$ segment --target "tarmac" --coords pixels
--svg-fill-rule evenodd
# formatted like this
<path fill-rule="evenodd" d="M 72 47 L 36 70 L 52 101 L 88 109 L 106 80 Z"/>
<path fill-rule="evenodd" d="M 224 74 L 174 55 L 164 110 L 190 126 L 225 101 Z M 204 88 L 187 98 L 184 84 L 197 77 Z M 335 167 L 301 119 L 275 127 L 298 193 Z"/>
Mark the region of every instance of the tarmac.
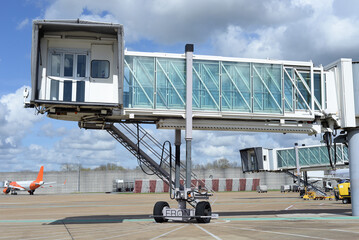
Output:
<path fill-rule="evenodd" d="M 209 201 L 215 201 L 212 207 L 212 212 L 220 214 L 218 219 L 212 219 L 209 224 L 185 223 L 178 222 L 156 223 L 150 218 L 156 201 L 168 201 L 171 207 L 176 207 L 177 203 L 169 198 L 169 194 L 107 194 L 103 193 L 75 194 L 64 194 L 60 195 L 39 193 L 34 195 L 25 194 L 0 196 L 0 239 L 121 239 L 283 239 L 359 239 L 359 217 L 351 217 L 351 204 L 344 204 L 340 201 L 318 200 L 305 201 L 299 197 L 299 193 L 281 193 L 277 191 L 271 191 L 267 193 L 247 192 L 225 192 L 217 193 Z"/>

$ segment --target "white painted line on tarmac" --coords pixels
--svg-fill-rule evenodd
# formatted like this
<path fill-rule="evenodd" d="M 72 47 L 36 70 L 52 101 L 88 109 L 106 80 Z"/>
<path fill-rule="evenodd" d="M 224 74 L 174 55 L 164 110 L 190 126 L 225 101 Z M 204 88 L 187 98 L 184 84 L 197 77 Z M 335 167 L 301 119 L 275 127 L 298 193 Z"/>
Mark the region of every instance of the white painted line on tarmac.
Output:
<path fill-rule="evenodd" d="M 226 220 L 224 221 L 218 221 L 211 223 L 214 224 L 223 224 L 231 222 L 230 220 Z"/>
<path fill-rule="evenodd" d="M 286 233 L 280 232 L 269 231 L 256 229 L 245 228 L 231 227 L 227 225 L 222 226 L 225 227 L 229 228 L 242 230 L 247 231 L 253 231 L 257 232 L 270 233 L 274 234 L 283 235 L 291 236 L 305 238 L 319 239 L 326 240 L 330 240 L 332 239 L 319 237 L 305 235 L 297 234 Z"/>
<path fill-rule="evenodd" d="M 140 230 L 135 232 L 131 232 L 118 235 L 102 238 L 97 239 L 99 240 L 103 240 L 108 239 L 118 238 L 117 239 L 120 237 L 131 235 L 135 235 L 139 233 L 144 232 L 154 231 L 155 230 L 151 227 L 150 229 Z M 167 224 L 167 226 L 159 228 L 156 230 L 160 230 L 168 228 L 173 227 L 173 225 L 168 226 Z"/>
<path fill-rule="evenodd" d="M 356 232 L 350 231 L 347 229 L 342 229 L 344 230 L 338 229 L 330 229 L 330 231 L 335 231 L 348 233 L 359 234 L 359 232 Z"/>
<path fill-rule="evenodd" d="M 336 232 L 334 231 L 349 233 L 359 234 L 359 232 L 356 232 L 350 231 L 347 229 L 336 229 L 320 228 L 310 228 L 310 230 L 325 231 L 332 231 Z M 269 229 L 270 228 L 275 228 L 290 229 L 294 229 L 298 230 L 299 229 L 308 230 L 308 227 L 293 227 L 277 226 L 268 226 Z M 267 226 L 263 226 L 266 227 L 267 227 Z"/>
<path fill-rule="evenodd" d="M 26 239 L 27 240 L 42 239 L 46 238 L 47 239 L 51 238 L 54 239 L 59 239 L 59 237 L 67 236 L 67 240 L 68 238 L 68 233 L 63 231 L 59 232 L 50 232 L 52 233 L 47 232 L 43 233 L 45 232 L 38 233 L 41 234 L 47 235 L 45 236 L 40 236 L 28 238 L 20 238 L 24 240 Z M 18 232 L 16 233 L 12 233 L 4 237 L 1 237 L 1 239 L 15 239 L 20 236 Z"/>
<path fill-rule="evenodd" d="M 208 234 L 214 238 L 218 240 L 222 240 L 222 239 L 215 235 L 205 229 L 201 227 L 197 224 L 195 226 Z"/>
<path fill-rule="evenodd" d="M 293 207 L 295 205 L 291 205 L 284 210 L 287 210 Z"/>
<path fill-rule="evenodd" d="M 153 240 L 160 238 L 169 234 L 176 231 L 181 229 L 187 226 L 188 225 L 183 225 L 185 226 L 182 226 L 178 228 L 162 234 L 156 237 L 150 239 Z"/>

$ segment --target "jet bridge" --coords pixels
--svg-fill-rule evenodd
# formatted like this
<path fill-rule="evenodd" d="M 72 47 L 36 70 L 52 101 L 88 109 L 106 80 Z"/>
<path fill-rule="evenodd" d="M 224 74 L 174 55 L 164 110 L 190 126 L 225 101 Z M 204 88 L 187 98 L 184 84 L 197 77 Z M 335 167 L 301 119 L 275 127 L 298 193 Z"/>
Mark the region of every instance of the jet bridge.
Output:
<path fill-rule="evenodd" d="M 52 118 L 74 121 L 96 121 L 117 122 L 122 120 L 151 121 L 159 128 L 184 128 L 186 93 L 186 60 L 184 54 L 150 53 L 124 51 L 123 46 L 123 29 L 121 25 L 96 23 L 80 21 L 35 21 L 33 33 L 32 66 L 32 91 L 30 104 Z M 327 104 L 325 85 L 325 72 L 322 66 L 315 67 L 312 62 L 248 59 L 194 55 L 192 64 L 193 74 L 193 109 L 193 129 L 244 131 L 290 132 L 316 134 L 322 131 L 321 121 L 326 118 L 325 111 Z"/>
<path fill-rule="evenodd" d="M 307 182 L 307 171 L 325 170 L 332 169 L 333 165 L 336 169 L 345 168 L 349 166 L 348 147 L 344 144 L 336 144 L 328 148 L 326 145 L 310 146 L 297 146 L 289 148 L 280 148 L 270 149 L 259 147 L 248 148 L 240 150 L 241 159 L 243 172 L 262 172 L 266 171 L 273 172 L 284 172 L 305 185 L 305 186 L 309 185 L 320 195 L 327 196 L 326 192 Z M 334 155 L 334 162 L 327 162 Z M 303 172 L 304 179 L 301 178 L 301 172 Z"/>
<path fill-rule="evenodd" d="M 325 67 L 315 65 L 310 61 L 289 61 L 281 60 L 233 58 L 197 55 L 193 54 L 193 45 L 186 46 L 186 54 L 150 53 L 125 51 L 123 25 L 76 20 L 63 21 L 55 20 L 35 20 L 33 24 L 31 66 L 31 84 L 32 88 L 30 101 L 26 102 L 28 91 L 24 92 L 25 106 L 36 108 L 38 112 L 55 119 L 79 122 L 79 126 L 90 126 L 87 124 L 105 124 L 121 122 L 139 123 L 143 122 L 155 124 L 160 129 L 176 129 L 176 134 L 181 129 L 186 129 L 186 154 L 187 172 L 190 170 L 192 129 L 207 130 L 246 131 L 317 134 L 324 133 L 326 142 L 349 143 L 349 154 L 352 183 L 353 215 L 359 215 L 359 160 L 359 133 L 357 121 L 359 117 L 359 65 L 350 59 L 340 59 Z M 339 137 L 333 139 L 333 131 L 345 130 Z M 201 204 L 201 210 L 209 212 L 211 208 L 206 204 Z M 188 184 L 182 199 L 187 200 Z M 190 176 L 190 171 L 186 176 L 189 183 Z M 181 145 L 177 140 L 176 148 Z M 161 203 L 162 208 L 167 207 Z"/>
<path fill-rule="evenodd" d="M 259 147 L 240 149 L 240 152 L 243 172 L 251 172 L 270 171 L 277 172 L 292 170 L 297 170 L 296 147 L 270 149 Z M 326 170 L 332 167 L 329 162 L 329 153 L 326 145 L 319 145 L 315 146 L 301 146 L 297 147 L 298 151 L 298 165 L 301 170 Z M 348 148 L 343 144 L 338 144 L 335 146 L 331 146 L 330 150 L 332 156 L 336 155 L 335 166 L 337 168 L 345 168 L 349 166 Z"/>

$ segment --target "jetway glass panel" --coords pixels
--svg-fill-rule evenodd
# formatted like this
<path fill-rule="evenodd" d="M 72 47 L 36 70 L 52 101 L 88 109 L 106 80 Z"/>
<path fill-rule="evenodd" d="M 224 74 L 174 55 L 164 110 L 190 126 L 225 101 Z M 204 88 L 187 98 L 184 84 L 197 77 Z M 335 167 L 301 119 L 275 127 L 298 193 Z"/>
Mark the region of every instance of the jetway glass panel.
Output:
<path fill-rule="evenodd" d="M 295 88 L 293 88 L 293 84 L 291 80 L 292 77 L 293 79 L 293 73 L 294 73 L 293 69 L 286 69 L 284 72 L 284 86 L 285 104 L 285 111 L 289 112 L 293 112 L 294 110 L 293 106 L 295 105 L 293 103 L 294 101 Z"/>
<path fill-rule="evenodd" d="M 298 148 L 299 157 L 299 161 L 300 167 L 328 166 L 330 164 L 329 161 L 328 151 L 326 146 L 317 146 L 319 147 Z M 282 169 L 291 168 L 296 168 L 295 150 L 294 148 L 290 149 L 278 150 L 277 153 L 278 168 Z M 336 150 L 337 160 L 337 164 L 343 164 L 348 161 L 348 152 L 347 148 L 343 145 L 337 145 Z M 334 145 L 331 149 L 331 155 L 334 156 Z"/>
<path fill-rule="evenodd" d="M 296 108 L 302 110 L 311 109 L 311 92 L 310 85 L 311 87 L 310 80 L 310 73 L 308 72 L 296 72 L 296 80 L 298 89 L 302 96 L 297 96 L 297 104 Z"/>
<path fill-rule="evenodd" d="M 156 85 L 156 93 L 155 98 L 156 108 L 161 109 L 184 109 L 185 103 L 186 90 L 185 71 L 185 60 L 169 59 L 165 59 L 157 58 L 156 61 L 156 75 L 155 79 Z"/>
<path fill-rule="evenodd" d="M 309 66 L 297 67 L 280 64 L 208 60 L 193 58 L 193 110 L 220 111 L 242 113 L 276 114 L 281 115 L 289 112 L 294 114 L 297 110 L 311 114 L 314 110 L 312 102 L 312 96 L 315 100 L 316 110 L 321 110 L 321 69 L 314 75 Z M 131 108 L 164 109 L 183 110 L 185 106 L 186 73 L 185 66 L 185 60 L 182 55 L 177 58 L 173 56 L 169 57 L 149 56 L 141 56 L 137 53 L 133 55 L 129 54 L 125 56 L 124 83 L 124 107 Z M 316 83 L 312 84 L 311 75 L 315 76 Z M 314 84 L 314 91 L 310 88 Z"/>
<path fill-rule="evenodd" d="M 126 56 L 125 61 L 125 65 L 127 68 L 125 71 L 125 84 L 128 84 L 129 91 L 127 95 L 128 95 L 129 99 L 129 108 L 155 108 L 154 101 L 155 77 L 155 58 L 149 57 L 136 57 Z"/>
<path fill-rule="evenodd" d="M 220 98 L 219 100 L 220 92 L 220 80 L 219 75 L 220 70 L 219 63 L 220 62 L 214 61 L 193 60 L 193 109 L 200 110 L 220 110 Z"/>
<path fill-rule="evenodd" d="M 282 100 L 282 88 L 281 65 L 267 64 L 253 64 L 253 98 L 254 96 L 253 106 L 254 112 L 267 113 L 281 113 L 283 108 L 281 98 Z"/>
<path fill-rule="evenodd" d="M 321 74 L 315 73 L 314 76 L 314 96 L 317 101 L 318 101 L 319 105 L 316 102 L 315 106 L 315 110 L 319 110 L 321 107 L 322 100 L 321 91 L 322 90 L 321 85 L 322 85 L 321 78 Z"/>
<path fill-rule="evenodd" d="M 252 86 L 250 70 L 250 63 L 245 63 L 222 62 L 221 67 L 222 96 L 222 111 L 231 111 L 233 110 L 243 112 L 252 112 L 251 90 Z"/>

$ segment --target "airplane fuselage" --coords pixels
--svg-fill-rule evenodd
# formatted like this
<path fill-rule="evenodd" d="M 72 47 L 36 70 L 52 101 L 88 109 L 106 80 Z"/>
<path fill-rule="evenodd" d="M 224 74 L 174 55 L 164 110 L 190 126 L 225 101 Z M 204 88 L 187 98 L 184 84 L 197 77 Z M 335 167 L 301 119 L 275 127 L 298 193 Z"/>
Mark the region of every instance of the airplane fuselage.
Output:
<path fill-rule="evenodd" d="M 27 191 L 31 194 L 29 195 L 33 195 L 34 191 L 38 188 L 44 184 L 43 179 L 43 171 L 44 167 L 42 165 L 40 169 L 40 170 L 36 179 L 37 180 L 31 181 L 6 181 L 5 184 L 3 191 L 3 193 L 8 194 L 8 193 L 15 194 L 16 194 L 16 191 Z"/>
<path fill-rule="evenodd" d="M 38 183 L 34 181 L 13 181 L 9 183 L 9 187 L 10 186 L 17 189 L 17 190 L 32 191 L 33 191 L 39 187 L 44 183 L 42 182 L 40 182 Z"/>

